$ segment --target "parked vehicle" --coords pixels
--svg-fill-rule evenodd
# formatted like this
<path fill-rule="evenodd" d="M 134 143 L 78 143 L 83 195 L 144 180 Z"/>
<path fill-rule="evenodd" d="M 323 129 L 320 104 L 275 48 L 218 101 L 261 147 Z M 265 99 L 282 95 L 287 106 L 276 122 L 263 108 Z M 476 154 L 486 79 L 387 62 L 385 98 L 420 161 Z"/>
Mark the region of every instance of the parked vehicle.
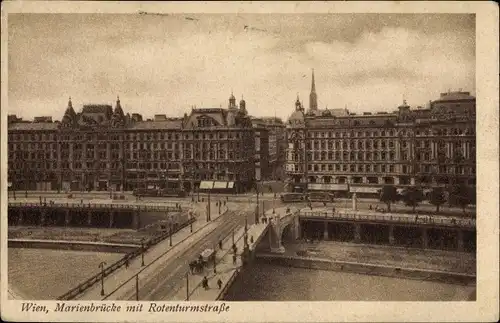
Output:
<path fill-rule="evenodd" d="M 283 203 L 288 203 L 301 202 L 305 201 L 305 195 L 302 193 L 284 193 L 280 195 L 280 198 Z"/>

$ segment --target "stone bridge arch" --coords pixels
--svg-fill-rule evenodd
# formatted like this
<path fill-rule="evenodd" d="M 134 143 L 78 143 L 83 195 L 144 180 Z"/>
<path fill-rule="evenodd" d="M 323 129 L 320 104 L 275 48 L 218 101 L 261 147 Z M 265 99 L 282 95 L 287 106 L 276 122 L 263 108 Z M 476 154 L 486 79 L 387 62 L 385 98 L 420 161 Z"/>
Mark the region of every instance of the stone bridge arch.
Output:
<path fill-rule="evenodd" d="M 269 232 L 270 246 L 271 252 L 284 253 L 285 249 L 284 250 L 283 242 L 284 238 L 288 238 L 293 241 L 299 238 L 299 231 L 300 233 L 299 223 L 298 210 L 289 210 L 289 212 L 284 212 L 286 215 L 279 219 L 279 213 L 270 219 L 272 219 L 270 223 Z"/>

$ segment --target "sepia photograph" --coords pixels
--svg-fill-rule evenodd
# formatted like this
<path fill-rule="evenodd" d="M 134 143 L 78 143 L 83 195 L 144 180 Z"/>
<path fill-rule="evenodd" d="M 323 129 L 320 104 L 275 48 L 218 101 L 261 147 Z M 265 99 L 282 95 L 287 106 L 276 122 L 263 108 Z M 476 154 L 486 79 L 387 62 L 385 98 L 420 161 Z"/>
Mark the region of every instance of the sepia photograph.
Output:
<path fill-rule="evenodd" d="M 289 302 L 373 302 L 407 302 L 475 304 L 479 297 L 478 248 L 481 238 L 475 222 L 483 215 L 475 204 L 489 197 L 479 194 L 479 159 L 484 158 L 478 140 L 486 110 L 498 110 L 498 106 L 476 108 L 479 91 L 477 66 L 477 18 L 475 12 L 301 12 L 161 10 L 137 4 L 130 10 L 110 12 L 19 12 L 2 14 L 2 43 L 8 45 L 7 56 L 2 55 L 3 91 L 7 89 L 8 103 L 2 98 L 2 166 L 2 290 L 8 301 L 17 301 L 19 313 L 77 313 L 81 316 L 113 312 L 126 316 L 141 313 L 192 312 L 230 312 L 230 307 Z M 498 203 L 490 216 L 498 222 Z M 498 164 L 498 146 L 497 153 L 487 160 Z"/>

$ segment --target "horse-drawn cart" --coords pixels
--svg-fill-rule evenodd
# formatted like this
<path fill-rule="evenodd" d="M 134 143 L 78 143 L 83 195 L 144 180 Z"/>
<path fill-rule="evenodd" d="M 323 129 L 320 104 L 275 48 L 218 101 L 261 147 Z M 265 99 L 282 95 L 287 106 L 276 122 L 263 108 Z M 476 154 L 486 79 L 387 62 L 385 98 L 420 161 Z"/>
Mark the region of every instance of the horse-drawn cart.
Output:
<path fill-rule="evenodd" d="M 213 263 L 215 259 L 215 250 L 213 249 L 206 249 L 199 255 L 198 259 L 195 260 L 189 263 L 190 270 L 192 274 L 201 273 L 204 269 L 206 267 L 211 263 Z"/>
<path fill-rule="evenodd" d="M 206 249 L 200 254 L 201 258 L 205 264 L 208 264 L 214 261 L 215 257 L 215 251 L 216 250 L 208 248 L 210 249 Z"/>

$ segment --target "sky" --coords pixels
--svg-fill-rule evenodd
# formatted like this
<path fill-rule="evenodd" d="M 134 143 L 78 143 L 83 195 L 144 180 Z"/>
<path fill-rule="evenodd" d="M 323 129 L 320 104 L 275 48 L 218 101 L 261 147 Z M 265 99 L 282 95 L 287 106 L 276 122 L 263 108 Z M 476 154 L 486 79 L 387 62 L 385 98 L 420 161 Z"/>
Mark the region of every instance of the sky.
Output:
<path fill-rule="evenodd" d="M 404 98 L 412 106 L 424 106 L 442 92 L 461 89 L 475 94 L 475 16 L 463 14 L 172 14 L 166 15 L 144 14 L 8 14 L 8 112 L 29 120 L 36 116 L 48 115 L 60 121 L 70 96 L 76 110 L 89 103 L 114 104 L 118 95 L 125 113 L 141 113 L 146 119 L 158 114 L 181 116 L 195 106 L 199 108 L 226 108 L 232 91 L 237 99 L 245 98 L 249 114 L 256 116 L 278 116 L 285 120 L 293 111 L 297 94 L 307 109 L 311 84 L 311 70 L 314 69 L 319 108 L 347 108 L 352 112 L 394 111 Z"/>

